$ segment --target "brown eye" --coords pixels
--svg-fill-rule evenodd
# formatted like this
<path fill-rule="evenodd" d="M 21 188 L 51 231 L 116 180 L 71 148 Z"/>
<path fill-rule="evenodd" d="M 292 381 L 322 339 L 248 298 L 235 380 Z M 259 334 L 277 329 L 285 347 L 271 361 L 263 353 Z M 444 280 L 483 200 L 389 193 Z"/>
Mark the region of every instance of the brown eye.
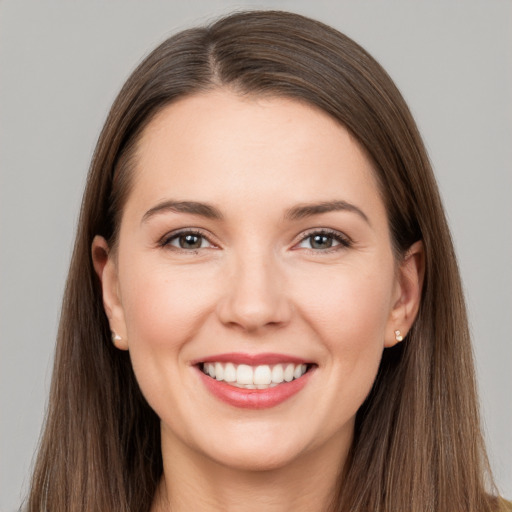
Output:
<path fill-rule="evenodd" d="M 340 232 L 318 231 L 309 234 L 302 239 L 297 247 L 318 251 L 318 252 L 346 248 L 351 246 L 351 241 Z"/>
<path fill-rule="evenodd" d="M 180 248 L 187 249 L 196 249 L 201 247 L 202 241 L 202 237 L 198 235 L 189 234 L 187 235 L 183 235 L 178 238 Z"/>
<path fill-rule="evenodd" d="M 181 232 L 167 239 L 164 244 L 169 246 L 184 250 L 196 250 L 207 247 L 211 247 L 211 243 L 202 235 L 198 233 L 190 232 Z"/>
<path fill-rule="evenodd" d="M 316 249 L 327 249 L 332 247 L 334 241 L 332 235 L 319 234 L 309 236 L 311 248 Z"/>

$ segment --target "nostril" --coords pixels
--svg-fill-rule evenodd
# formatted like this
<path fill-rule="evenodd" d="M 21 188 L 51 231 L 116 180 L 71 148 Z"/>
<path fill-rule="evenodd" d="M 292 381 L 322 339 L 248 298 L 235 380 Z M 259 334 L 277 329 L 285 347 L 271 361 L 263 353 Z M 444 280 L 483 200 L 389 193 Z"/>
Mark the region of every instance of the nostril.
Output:
<path fill-rule="evenodd" d="M 241 328 L 246 331 L 256 331 L 263 328 L 278 328 L 288 324 L 291 317 L 291 307 L 285 303 L 286 299 L 283 297 L 269 297 L 263 298 L 256 295 L 249 297 L 242 297 L 235 295 L 218 303 L 217 310 L 218 316 L 220 320 L 225 326 Z"/>

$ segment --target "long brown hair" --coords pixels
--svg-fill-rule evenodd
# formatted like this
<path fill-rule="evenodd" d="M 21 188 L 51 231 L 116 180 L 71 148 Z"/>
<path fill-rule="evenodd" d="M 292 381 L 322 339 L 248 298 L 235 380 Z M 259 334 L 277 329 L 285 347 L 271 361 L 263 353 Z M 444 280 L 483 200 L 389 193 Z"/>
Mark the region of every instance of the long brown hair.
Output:
<path fill-rule="evenodd" d="M 272 11 L 236 13 L 206 27 L 186 30 L 165 41 L 138 66 L 116 98 L 97 144 L 88 179 L 63 304 L 47 419 L 27 504 L 30 511 L 148 511 L 162 472 L 159 420 L 140 393 L 127 353 L 114 349 L 102 305 L 101 290 L 94 272 L 90 252 L 93 237 L 99 234 L 115 245 L 122 209 L 130 188 L 134 152 L 142 131 L 158 111 L 179 97 L 226 86 L 241 94 L 284 96 L 316 106 L 348 128 L 371 157 L 386 207 L 397 260 L 418 240 L 423 240 L 426 266 L 421 306 L 417 320 L 403 344 L 385 350 L 374 387 L 357 414 L 354 440 L 333 507 L 335 511 L 386 512 L 408 511 L 469 512 L 497 510 L 480 427 L 472 355 L 464 300 L 454 251 L 438 191 L 422 140 L 405 102 L 388 75 L 369 54 L 349 38 L 326 25 L 295 14 Z"/>

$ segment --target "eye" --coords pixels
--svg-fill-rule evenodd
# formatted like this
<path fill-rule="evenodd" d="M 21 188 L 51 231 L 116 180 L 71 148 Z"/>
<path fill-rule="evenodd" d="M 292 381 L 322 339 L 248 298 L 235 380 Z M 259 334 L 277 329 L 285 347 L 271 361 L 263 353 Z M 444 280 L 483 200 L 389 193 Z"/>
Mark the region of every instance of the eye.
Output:
<path fill-rule="evenodd" d="M 169 246 L 177 249 L 194 251 L 202 248 L 213 247 L 213 244 L 201 233 L 193 231 L 182 231 L 167 237 L 161 243 L 162 246 Z"/>
<path fill-rule="evenodd" d="M 315 250 L 316 251 L 324 251 L 337 248 L 348 247 L 351 245 L 350 241 L 339 232 L 323 231 L 317 231 L 309 234 L 301 240 L 297 247 Z"/>

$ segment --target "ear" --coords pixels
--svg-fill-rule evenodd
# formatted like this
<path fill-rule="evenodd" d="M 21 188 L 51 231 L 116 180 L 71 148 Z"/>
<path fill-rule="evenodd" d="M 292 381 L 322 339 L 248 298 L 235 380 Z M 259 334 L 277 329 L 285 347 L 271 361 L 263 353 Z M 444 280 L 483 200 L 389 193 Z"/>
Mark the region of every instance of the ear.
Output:
<path fill-rule="evenodd" d="M 400 337 L 405 338 L 412 326 L 419 310 L 422 290 L 425 267 L 424 249 L 422 241 L 418 241 L 412 245 L 406 253 L 397 271 L 397 276 L 396 289 L 393 307 L 391 311 L 386 330 L 385 343 L 385 347 L 390 347 L 401 341 Z M 395 331 L 400 331 L 398 336 Z"/>
<path fill-rule="evenodd" d="M 93 264 L 96 273 L 101 283 L 104 309 L 109 321 L 110 329 L 113 334 L 113 342 L 117 348 L 124 350 L 128 350 L 128 344 L 124 311 L 119 294 L 117 267 L 114 256 L 105 239 L 100 236 L 95 236 L 91 247 Z"/>

